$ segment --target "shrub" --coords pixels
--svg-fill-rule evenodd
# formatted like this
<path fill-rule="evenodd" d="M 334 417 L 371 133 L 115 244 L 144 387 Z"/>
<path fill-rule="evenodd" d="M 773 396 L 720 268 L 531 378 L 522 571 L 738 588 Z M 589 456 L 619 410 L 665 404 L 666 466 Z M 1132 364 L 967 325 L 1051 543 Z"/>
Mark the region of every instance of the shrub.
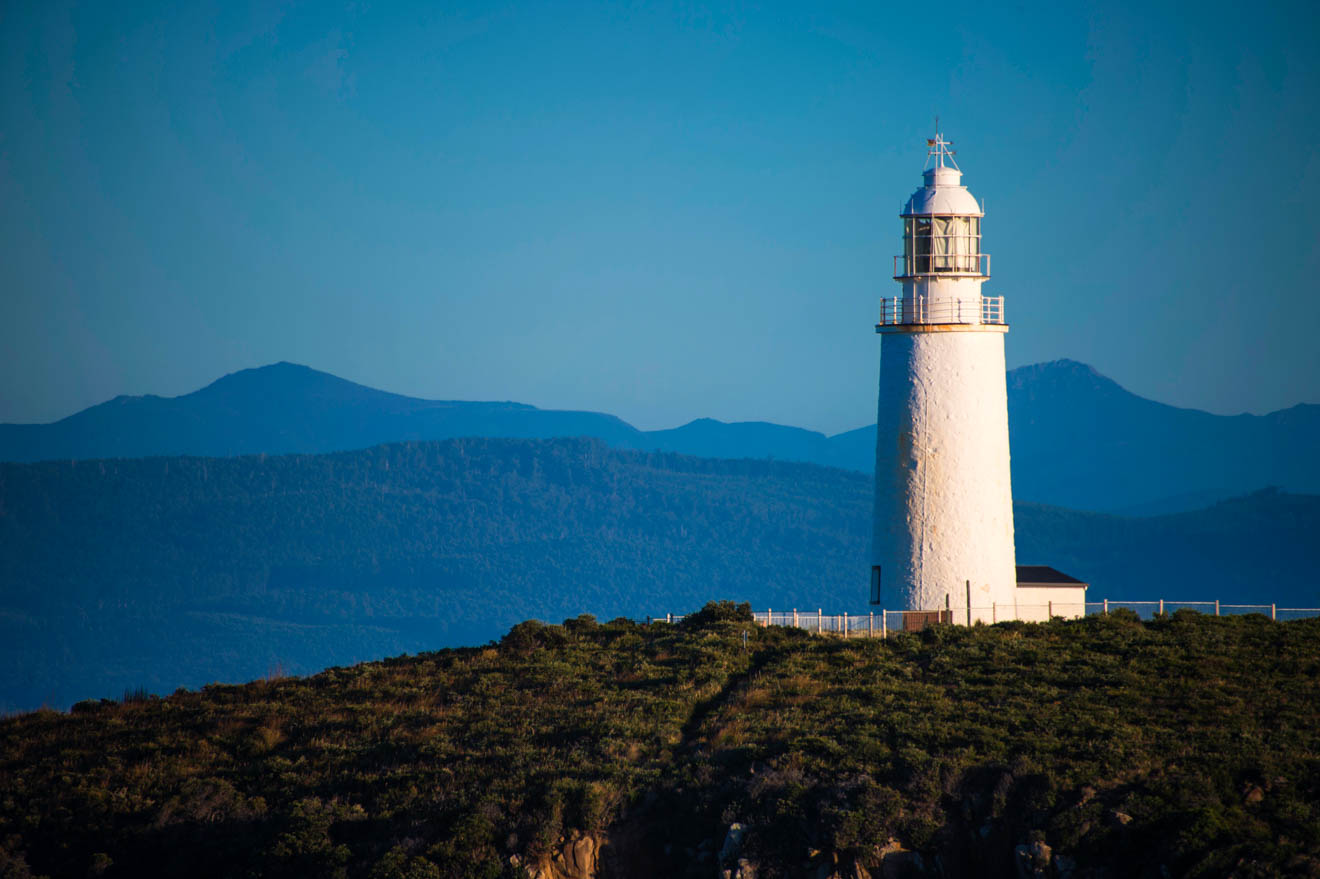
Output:
<path fill-rule="evenodd" d="M 687 630 L 692 630 L 708 628 L 721 624 L 736 623 L 754 623 L 754 616 L 749 602 L 736 603 L 726 600 L 708 602 L 700 611 L 682 618 L 681 627 Z"/>
<path fill-rule="evenodd" d="M 539 620 L 529 620 L 515 626 L 501 639 L 500 646 L 506 650 L 524 654 L 535 650 L 561 647 L 569 641 L 562 627 L 547 625 Z"/>

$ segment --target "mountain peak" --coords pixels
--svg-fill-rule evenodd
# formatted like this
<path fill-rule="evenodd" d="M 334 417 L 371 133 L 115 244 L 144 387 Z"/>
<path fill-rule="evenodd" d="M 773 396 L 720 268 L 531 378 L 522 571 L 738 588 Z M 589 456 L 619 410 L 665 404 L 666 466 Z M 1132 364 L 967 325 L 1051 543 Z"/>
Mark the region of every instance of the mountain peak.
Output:
<path fill-rule="evenodd" d="M 201 393 L 211 389 L 241 386 L 248 386 L 255 383 L 268 384 L 272 382 L 282 384 L 332 383 L 350 385 L 354 383 L 325 372 L 320 371 L 307 366 L 286 361 L 278 362 L 257 367 L 242 369 L 226 374 L 193 393 Z"/>
<path fill-rule="evenodd" d="M 282 361 L 264 366 L 240 370 L 223 376 L 210 384 L 181 398 L 193 403 L 207 401 L 265 405 L 278 404 L 316 405 L 339 404 L 352 405 L 370 403 L 397 407 L 401 405 L 410 408 L 429 405 L 433 402 L 382 391 L 297 363 Z"/>
<path fill-rule="evenodd" d="M 1045 361 L 1018 368 L 1011 371 L 1015 373 L 1092 378 L 1105 378 L 1095 368 L 1085 363 L 1068 358 L 1062 358 L 1050 361 Z"/>
<path fill-rule="evenodd" d="M 1086 389 L 1106 393 L 1129 393 L 1116 382 L 1100 373 L 1090 365 L 1070 359 L 1065 358 L 1021 367 L 1008 371 L 1009 386 L 1014 389 L 1039 388 L 1063 391 Z"/>

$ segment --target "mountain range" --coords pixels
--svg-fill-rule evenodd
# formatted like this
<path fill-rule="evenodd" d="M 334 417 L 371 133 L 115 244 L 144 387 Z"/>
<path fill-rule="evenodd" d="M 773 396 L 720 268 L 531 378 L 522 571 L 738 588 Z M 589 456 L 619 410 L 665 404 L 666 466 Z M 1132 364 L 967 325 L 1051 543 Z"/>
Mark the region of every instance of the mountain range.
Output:
<path fill-rule="evenodd" d="M 147 458 L 0 465 L 0 709 L 27 709 L 142 689 L 161 693 L 216 681 L 245 681 L 278 670 L 295 673 L 444 646 L 481 644 L 528 617 L 555 621 L 589 612 L 603 619 L 684 613 L 718 597 L 752 602 L 755 607 L 866 613 L 871 481 L 865 474 L 795 462 L 709 459 L 611 449 L 596 439 L 458 439 L 316 455 Z M 1320 607 L 1314 571 L 1320 568 L 1320 497 L 1265 491 L 1189 513 L 1136 519 L 1021 503 L 1015 506 L 1018 561 L 1053 565 L 1090 583 L 1089 600 L 1158 598 Z"/>
<path fill-rule="evenodd" d="M 471 437 L 594 437 L 620 449 L 675 452 L 705 457 L 789 460 L 870 472 L 874 461 L 874 425 L 836 435 L 762 422 L 726 423 L 705 417 L 669 430 L 641 431 L 612 415 L 582 411 L 547 410 L 520 403 L 424 400 L 376 390 L 300 365 L 280 363 L 230 374 L 197 391 L 177 397 L 121 396 L 50 424 L 0 424 L 0 460 L 16 462 L 181 455 L 218 456 L 346 451 L 383 443 Z M 1149 515 L 1197 508 L 1221 499 L 1273 485 L 1296 492 L 1320 492 L 1320 405 L 1301 405 L 1262 416 L 1223 416 L 1165 405 L 1134 395 L 1082 363 L 1062 360 L 1014 369 L 1007 374 L 1014 494 L 1020 500 L 1083 509 Z"/>

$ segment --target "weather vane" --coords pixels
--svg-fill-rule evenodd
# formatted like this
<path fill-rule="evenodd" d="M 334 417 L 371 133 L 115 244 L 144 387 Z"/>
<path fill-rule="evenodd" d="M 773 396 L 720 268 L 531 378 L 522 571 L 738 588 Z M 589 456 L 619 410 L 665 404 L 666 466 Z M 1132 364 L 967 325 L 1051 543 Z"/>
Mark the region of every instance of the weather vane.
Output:
<path fill-rule="evenodd" d="M 940 131 L 939 118 L 938 114 L 935 118 L 935 138 L 928 138 L 926 142 L 929 148 L 927 165 L 931 164 L 930 159 L 934 156 L 936 167 L 945 167 L 946 163 L 954 168 L 959 169 L 952 157 L 957 153 L 949 148 L 954 144 L 951 140 L 945 140 Z"/>

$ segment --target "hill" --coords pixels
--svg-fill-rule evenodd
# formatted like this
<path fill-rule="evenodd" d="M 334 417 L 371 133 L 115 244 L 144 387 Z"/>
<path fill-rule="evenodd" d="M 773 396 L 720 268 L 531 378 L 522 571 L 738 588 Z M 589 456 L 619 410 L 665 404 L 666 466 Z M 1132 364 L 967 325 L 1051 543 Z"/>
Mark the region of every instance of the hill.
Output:
<path fill-rule="evenodd" d="M 1009 373 L 1009 410 L 1013 460 L 1013 486 L 1015 498 L 1067 507 L 1116 511 L 1149 504 L 1155 512 L 1176 511 L 1272 485 L 1299 492 L 1320 493 L 1320 461 L 1313 452 L 1320 447 L 1320 405 L 1300 405 L 1266 415 L 1219 416 L 1196 410 L 1175 408 L 1133 395 L 1087 366 L 1070 360 L 1019 368 Z"/>
<path fill-rule="evenodd" d="M 156 693 L 216 681 L 250 680 L 279 667 L 296 673 L 403 652 L 485 642 L 529 616 L 552 621 L 587 612 L 606 618 L 686 612 L 717 596 L 752 601 L 757 608 L 815 608 L 866 613 L 871 486 L 864 474 L 787 462 L 715 460 L 613 450 L 590 440 L 451 440 L 320 455 L 148 459 L 0 465 L 0 709 L 57 705 L 143 686 Z M 1200 599 L 1320 606 L 1315 570 L 1320 569 L 1320 497 L 1265 492 L 1193 513 L 1139 520 L 1018 504 L 1018 560 L 1053 564 L 1092 583 L 1091 598 Z"/>
<path fill-rule="evenodd" d="M 0 870 L 6 876 L 52 875 L 327 876 L 582 879 L 730 876 L 829 878 L 956 876 L 1183 877 L 1315 875 L 1320 867 L 1320 729 L 1313 721 L 1320 694 L 1320 619 L 1273 623 L 1263 617 L 1215 618 L 1184 612 L 1145 625 L 1129 613 L 1069 622 L 935 628 L 885 641 L 823 637 L 751 624 L 745 607 L 713 606 L 678 626 L 576 618 L 556 627 L 524 622 L 490 648 L 443 651 L 331 670 L 304 680 L 282 679 L 123 702 L 80 702 L 69 715 L 46 711 L 0 721 Z"/>
<path fill-rule="evenodd" d="M 296 364 L 280 363 L 230 374 L 195 392 L 174 398 L 121 396 L 48 425 L 0 425 L 0 459 L 12 461 L 59 460 L 184 455 L 217 457 L 253 454 L 317 453 L 363 448 L 386 442 L 451 438 L 455 436 L 594 436 L 616 444 L 638 432 L 617 418 L 596 413 L 545 411 L 519 403 L 442 401 L 424 400 L 380 391 Z"/>
<path fill-rule="evenodd" d="M 704 457 L 772 459 L 807 462 L 868 472 L 874 468 L 874 425 L 828 438 L 819 432 L 760 422 L 724 423 L 707 417 L 670 430 L 641 431 L 613 416 L 590 412 L 544 410 L 518 403 L 431 401 L 381 392 L 298 365 L 282 363 L 229 375 L 196 392 L 176 398 L 121 397 L 48 425 L 0 425 L 0 459 L 14 462 L 168 455 L 214 456 L 328 452 L 362 448 L 381 443 L 471 437 L 596 437 L 616 448 L 676 452 Z M 1080 509 L 1156 514 L 1186 510 L 1271 485 L 1301 492 L 1320 492 L 1320 406 L 1303 405 L 1264 416 L 1227 417 L 1162 405 L 1133 395 L 1083 364 L 1065 360 L 1015 369 L 1008 374 L 1008 400 L 1015 495 L 1018 499 Z"/>
<path fill-rule="evenodd" d="M 0 424 L 0 460 L 18 462 L 185 455 L 215 457 L 260 454 L 318 453 L 359 449 L 384 443 L 474 437 L 505 438 L 593 437 L 618 448 L 681 452 L 706 457 L 812 460 L 829 458 L 824 434 L 762 422 L 728 423 L 702 418 L 675 429 L 644 432 L 611 415 L 583 411 L 545 410 L 521 403 L 424 400 L 376 390 L 301 365 L 284 362 L 230 374 L 193 393 L 173 398 L 121 396 L 48 425 Z"/>

